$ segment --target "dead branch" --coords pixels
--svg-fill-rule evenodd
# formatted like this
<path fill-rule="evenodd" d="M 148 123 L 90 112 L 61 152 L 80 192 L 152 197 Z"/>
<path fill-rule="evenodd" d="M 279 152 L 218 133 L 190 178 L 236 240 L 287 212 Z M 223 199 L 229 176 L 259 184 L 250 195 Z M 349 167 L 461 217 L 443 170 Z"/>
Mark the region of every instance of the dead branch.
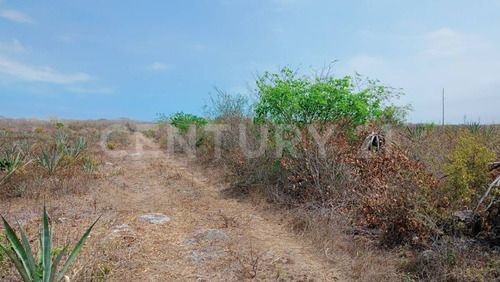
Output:
<path fill-rule="evenodd" d="M 489 167 L 489 171 L 492 171 L 496 169 L 500 168 L 500 161 L 496 162 L 491 162 L 487 164 L 491 167 Z"/>
<path fill-rule="evenodd" d="M 488 196 L 491 191 L 492 188 L 500 184 L 500 176 L 498 176 L 489 186 L 488 188 L 484 194 L 481 198 L 477 206 L 474 211 L 474 214 L 477 214 L 478 211 L 480 206 L 483 202 Z"/>

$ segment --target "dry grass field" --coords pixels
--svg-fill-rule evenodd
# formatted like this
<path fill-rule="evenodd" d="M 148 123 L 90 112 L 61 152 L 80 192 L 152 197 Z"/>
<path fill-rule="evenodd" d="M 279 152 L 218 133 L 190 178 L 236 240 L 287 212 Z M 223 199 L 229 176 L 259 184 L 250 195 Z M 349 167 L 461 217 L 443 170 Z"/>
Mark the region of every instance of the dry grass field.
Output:
<path fill-rule="evenodd" d="M 249 203 L 223 197 L 220 192 L 226 188 L 217 172 L 204 169 L 182 158 L 170 158 L 150 139 L 138 132 L 133 133 L 120 129 L 127 141 L 119 143 L 120 149 L 111 150 L 91 141 L 84 151 L 98 163 L 97 169 L 91 172 L 77 171 L 69 165 L 51 175 L 38 171 L 43 175 L 42 179 L 27 174 L 32 167 L 23 167 L 25 171 L 17 172 L 2 188 L 3 196 L 0 212 L 9 222 L 20 221 L 31 242 L 35 242 L 44 203 L 55 226 L 55 246 L 62 246 L 66 242 L 75 243 L 84 231 L 98 216 L 102 216 L 69 273 L 71 281 L 173 281 L 199 280 L 203 281 L 248 279 L 273 280 L 320 281 L 345 279 L 340 272 L 318 254 L 298 236 L 290 232 L 278 214 L 255 207 Z M 6 258 L 1 257 L 1 279 L 5 281 L 17 281 L 17 274 Z M 141 221 L 141 216 L 160 212 L 171 221 L 153 224 Z M 15 187 L 14 181 L 38 186 L 15 196 L 8 189 Z M 28 123 L 21 126 L 27 132 L 32 132 Z M 34 125 L 35 129 L 44 128 L 44 134 L 50 134 L 45 127 Z M 83 129 L 100 131 L 98 126 Z"/>
<path fill-rule="evenodd" d="M 403 210 L 386 207 L 382 196 L 374 213 L 355 213 L 346 203 L 359 204 L 343 194 L 331 195 L 340 202 L 336 205 L 330 200 L 322 201 L 288 195 L 279 190 L 292 185 L 295 178 L 289 178 L 279 187 L 264 179 L 265 161 L 260 158 L 245 161 L 230 147 L 224 147 L 223 157 L 215 160 L 210 157 L 209 139 L 205 140 L 195 158 L 181 152 L 166 154 L 164 126 L 126 121 L 70 121 L 52 122 L 3 119 L 0 124 L 2 157 L 18 155 L 19 162 L 15 170 L 6 177 L 11 168 L 4 168 L 0 188 L 0 213 L 11 223 L 18 221 L 26 232 L 30 242 L 35 249 L 43 205 L 47 207 L 50 222 L 54 224 L 54 246 L 74 245 L 96 218 L 101 217 L 67 274 L 70 281 L 344 281 L 486 280 L 498 278 L 498 254 L 486 245 L 486 231 L 476 235 L 449 235 L 429 239 L 427 231 L 415 229 L 409 244 L 405 240 L 405 230 L 396 230 L 399 237 L 384 237 L 384 224 L 390 224 L 392 218 L 376 223 L 387 211 L 397 213 Z M 415 158 L 426 165 L 426 171 L 440 170 L 439 155 L 428 152 L 444 144 L 430 140 L 448 135 L 435 131 L 419 134 L 407 129 L 410 137 L 420 139 L 418 143 L 401 138 L 398 146 L 410 148 Z M 16 282 L 20 278 L 5 254 L 0 253 L 0 280 Z M 403 164 L 395 169 L 413 171 L 410 160 L 395 154 L 390 156 Z M 386 166 L 386 158 L 378 160 L 372 156 L 373 163 Z M 381 174 L 378 181 L 397 176 Z M 281 179 L 278 174 L 271 174 L 271 180 Z M 370 197 L 379 191 L 366 190 Z M 283 162 L 291 168 L 298 164 Z M 346 187 L 353 184 L 344 179 Z M 44 160 L 43 153 L 52 157 Z M 225 141 L 235 135 L 227 134 Z M 371 227 L 366 221 L 372 217 Z M 396 198 L 409 201 L 413 198 Z"/>

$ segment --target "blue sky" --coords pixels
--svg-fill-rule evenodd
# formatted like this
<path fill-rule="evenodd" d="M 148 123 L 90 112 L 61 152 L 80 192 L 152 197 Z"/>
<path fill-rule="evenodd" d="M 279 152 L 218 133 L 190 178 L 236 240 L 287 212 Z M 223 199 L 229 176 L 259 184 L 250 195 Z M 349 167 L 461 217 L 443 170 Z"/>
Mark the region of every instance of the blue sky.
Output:
<path fill-rule="evenodd" d="M 289 65 L 307 71 L 310 66 L 319 67 L 336 59 L 335 74 L 341 76 L 358 72 L 404 90 L 406 94 L 402 102 L 412 102 L 414 109 L 409 120 L 413 122 L 441 122 L 441 88 L 446 90 L 446 121 L 460 123 L 465 117 L 483 122 L 500 122 L 500 10 L 500 0 L 455 1 L 385 1 L 256 0 L 100 1 L 48 1 L 0 0 L 0 115 L 8 117 L 44 117 L 53 115 L 64 118 L 92 119 L 125 117 L 142 120 L 153 120 L 156 113 L 172 113 L 180 110 L 200 114 L 210 91 L 216 86 L 229 92 L 247 94 L 247 85 L 254 81 L 255 74 Z"/>

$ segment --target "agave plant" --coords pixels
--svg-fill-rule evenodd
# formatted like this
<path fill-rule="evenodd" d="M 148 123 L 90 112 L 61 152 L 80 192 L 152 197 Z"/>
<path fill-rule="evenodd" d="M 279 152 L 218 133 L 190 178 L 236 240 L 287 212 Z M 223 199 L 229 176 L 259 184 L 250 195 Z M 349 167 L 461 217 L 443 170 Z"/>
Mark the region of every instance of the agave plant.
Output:
<path fill-rule="evenodd" d="M 19 223 L 18 224 L 21 237 L 21 241 L 6 220 L 2 217 L 6 235 L 10 245 L 8 246 L 0 244 L 0 248 L 12 261 L 24 281 L 33 281 L 50 282 L 59 281 L 64 278 L 65 273 L 80 251 L 94 226 L 100 217 L 94 222 L 77 243 L 64 264 L 61 270 L 57 273 L 59 264 L 68 249 L 68 244 L 60 251 L 54 259 L 52 258 L 53 248 L 52 250 L 53 225 L 48 223 L 47 214 L 44 206 L 43 212 L 42 227 L 41 225 L 39 236 L 37 260 L 36 263 L 29 242 L 24 231 Z"/>
<path fill-rule="evenodd" d="M 82 151 L 82 150 L 86 148 L 87 144 L 86 140 L 82 137 L 80 137 L 78 138 L 66 145 L 65 149 L 64 150 L 66 154 L 74 158 L 77 158 L 80 154 Z"/>
<path fill-rule="evenodd" d="M 60 152 L 57 148 L 50 148 L 47 152 L 44 148 L 41 153 L 41 154 L 42 155 L 35 158 L 36 164 L 37 164 L 48 171 L 51 175 L 55 173 L 55 172 L 59 167 L 64 154 Z"/>
<path fill-rule="evenodd" d="M 19 148 L 16 144 L 12 148 L 4 150 L 3 157 L 0 157 L 0 185 L 8 178 L 19 168 L 22 166 L 23 162 Z M 24 166 L 30 163 L 32 161 L 28 161 Z"/>
<path fill-rule="evenodd" d="M 481 125 L 479 121 L 467 121 L 465 125 L 468 130 L 473 134 L 477 134 L 480 130 L 481 129 Z"/>
<path fill-rule="evenodd" d="M 83 160 L 82 169 L 86 172 L 93 172 L 97 170 L 98 168 L 98 162 L 94 159 L 90 157 L 85 155 L 84 157 L 83 155 Z"/>

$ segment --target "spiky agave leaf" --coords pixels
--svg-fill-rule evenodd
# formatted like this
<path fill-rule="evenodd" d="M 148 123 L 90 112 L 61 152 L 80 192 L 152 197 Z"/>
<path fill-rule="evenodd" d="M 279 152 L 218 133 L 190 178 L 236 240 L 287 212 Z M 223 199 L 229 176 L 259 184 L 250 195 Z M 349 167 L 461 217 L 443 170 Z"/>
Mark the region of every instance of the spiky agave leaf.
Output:
<path fill-rule="evenodd" d="M 74 248 L 60 272 L 56 281 L 60 281 L 63 277 L 69 266 L 73 261 L 76 257 L 83 246 L 91 231 L 100 218 L 101 217 L 100 215 L 97 219 L 89 228 L 81 238 Z"/>
<path fill-rule="evenodd" d="M 56 257 L 52 262 L 52 249 L 53 225 L 49 223 L 45 207 L 44 205 L 42 224 L 39 234 L 38 249 L 38 257 L 36 266 L 35 261 L 26 234 L 18 222 L 23 244 L 17 236 L 6 220 L 2 217 L 8 240 L 11 246 L 5 246 L 0 243 L 0 248 L 12 261 L 24 281 L 35 282 L 41 281 L 46 282 L 60 281 L 63 277 L 69 266 L 76 257 L 83 246 L 91 231 L 100 218 L 100 217 L 93 223 L 81 238 L 69 256 L 61 271 L 55 280 L 57 268 L 68 248 L 66 245 L 61 252 Z"/>
<path fill-rule="evenodd" d="M 3 216 L 2 217 L 4 226 L 8 241 L 9 241 L 14 252 L 13 252 L 8 248 L 0 244 L 0 248 L 6 253 L 13 262 L 15 264 L 16 268 L 25 281 L 31 281 L 31 278 L 29 264 L 26 252 L 18 237 Z"/>
<path fill-rule="evenodd" d="M 59 264 L 65 252 L 67 251 L 68 245 L 66 245 L 59 253 L 54 260 L 52 264 L 51 272 L 49 281 L 54 281 L 55 276 L 57 271 L 58 264 Z"/>
<path fill-rule="evenodd" d="M 52 237 L 52 226 L 49 227 L 45 206 L 43 210 L 42 231 L 42 250 L 43 261 L 42 263 L 43 270 L 42 282 L 49 282 L 51 269 L 52 269 L 51 249 Z"/>
<path fill-rule="evenodd" d="M 26 235 L 18 221 L 18 226 L 20 231 L 23 243 L 25 247 L 27 258 L 28 265 L 29 269 L 28 273 L 30 274 L 32 281 L 39 281 L 36 269 L 35 261 L 34 260 L 33 253 L 29 244 L 29 240 L 28 240 Z"/>
<path fill-rule="evenodd" d="M 15 253 L 5 246 L 4 247 L 1 243 L 0 245 L 0 250 L 1 250 L 7 254 L 7 255 L 11 260 L 14 264 L 16 268 L 20 274 L 24 281 L 31 281 L 28 275 L 25 270 L 23 265 L 20 260 L 16 257 Z"/>

